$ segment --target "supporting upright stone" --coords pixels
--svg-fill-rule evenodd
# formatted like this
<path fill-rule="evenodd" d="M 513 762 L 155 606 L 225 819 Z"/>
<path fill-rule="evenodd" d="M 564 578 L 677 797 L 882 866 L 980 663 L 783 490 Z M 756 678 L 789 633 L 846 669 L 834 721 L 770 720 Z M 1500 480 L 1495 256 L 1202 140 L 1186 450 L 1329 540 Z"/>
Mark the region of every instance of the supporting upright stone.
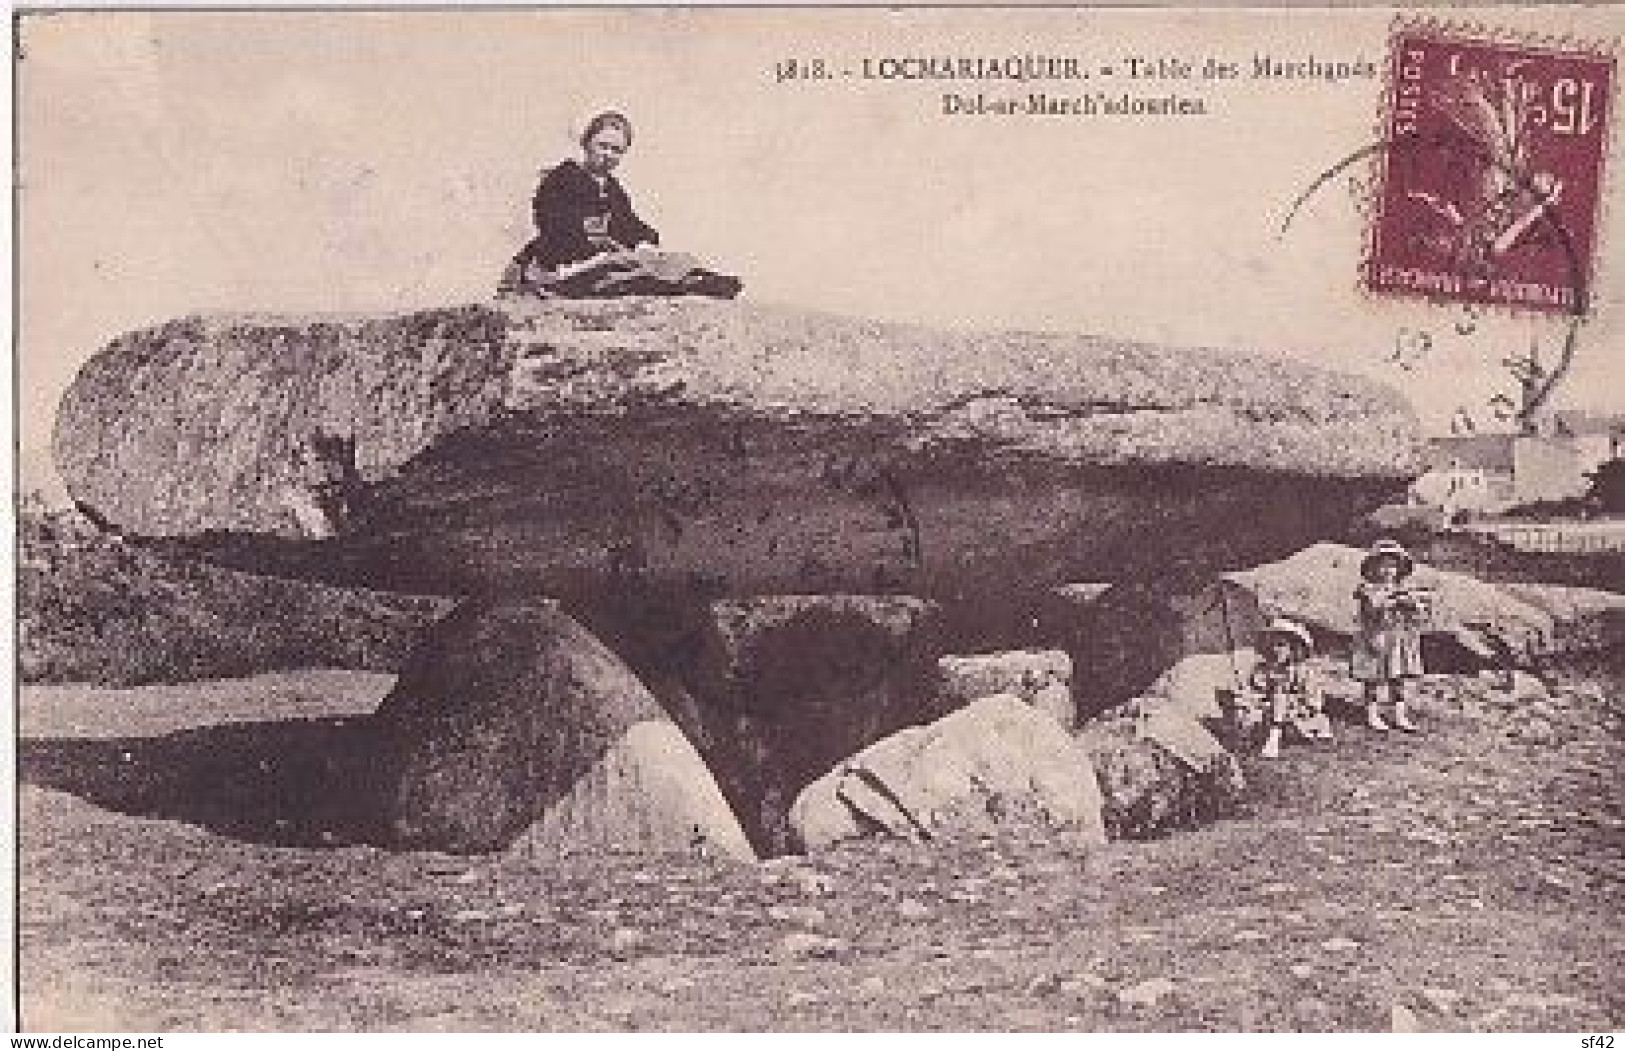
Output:
<path fill-rule="evenodd" d="M 724 854 L 753 856 L 736 821 L 700 758 L 633 672 L 576 622 L 555 608 L 500 600 L 470 600 L 434 629 L 373 718 L 382 746 L 386 828 L 401 845 L 453 852 L 485 852 L 506 849 L 524 834 L 527 849 L 561 853 L 598 849 L 665 851 L 705 843 Z"/>

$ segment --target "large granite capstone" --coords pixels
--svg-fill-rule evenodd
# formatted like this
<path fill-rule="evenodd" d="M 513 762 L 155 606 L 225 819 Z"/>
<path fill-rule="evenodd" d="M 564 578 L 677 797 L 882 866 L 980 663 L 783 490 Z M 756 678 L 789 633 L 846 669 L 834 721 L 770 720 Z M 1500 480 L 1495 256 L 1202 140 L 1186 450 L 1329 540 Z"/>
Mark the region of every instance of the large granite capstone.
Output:
<path fill-rule="evenodd" d="M 1206 572 L 1258 564 L 1342 531 L 1351 519 L 1397 492 L 1418 469 L 1419 440 L 1413 414 L 1397 393 L 1368 381 L 1276 358 L 1181 350 L 1087 336 L 960 332 L 863 321 L 740 302 L 631 299 L 482 305 L 364 318 L 186 318 L 120 338 L 86 364 L 62 402 L 54 456 L 74 500 L 108 527 L 232 566 L 274 573 L 446 593 L 529 591 L 569 597 L 625 588 L 707 595 L 886 592 L 996 605 L 996 595 L 1079 580 L 1112 580 L 1192 566 Z"/>

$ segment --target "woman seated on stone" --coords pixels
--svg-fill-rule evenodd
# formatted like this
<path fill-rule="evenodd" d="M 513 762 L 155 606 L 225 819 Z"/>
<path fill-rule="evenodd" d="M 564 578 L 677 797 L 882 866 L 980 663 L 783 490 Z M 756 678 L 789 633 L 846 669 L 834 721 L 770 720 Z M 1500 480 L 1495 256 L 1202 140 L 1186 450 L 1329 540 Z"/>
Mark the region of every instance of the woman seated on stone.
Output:
<path fill-rule="evenodd" d="M 628 194 L 612 173 L 630 146 L 633 133 L 629 120 L 618 112 L 604 112 L 591 119 L 582 137 L 583 160 L 566 160 L 545 173 L 533 199 L 533 217 L 538 234 L 517 255 L 504 275 L 502 291 L 571 297 L 693 294 L 732 299 L 742 287 L 737 279 L 702 269 L 691 255 L 658 251 L 659 234 L 635 213 Z"/>

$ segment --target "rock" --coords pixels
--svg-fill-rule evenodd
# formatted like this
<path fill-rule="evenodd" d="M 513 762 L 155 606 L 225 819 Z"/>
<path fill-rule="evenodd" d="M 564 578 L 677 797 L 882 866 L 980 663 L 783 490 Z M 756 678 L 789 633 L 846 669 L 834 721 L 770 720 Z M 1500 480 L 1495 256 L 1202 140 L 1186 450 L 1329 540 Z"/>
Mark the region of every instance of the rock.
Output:
<path fill-rule="evenodd" d="M 804 849 L 818 849 L 839 838 L 876 831 L 914 840 L 969 839 L 1005 828 L 1041 828 L 1054 842 L 1086 847 L 1104 842 L 1099 793 L 1087 757 L 1053 718 L 1010 695 L 982 699 L 925 727 L 905 729 L 858 753 L 809 786 L 792 806 L 791 825 Z"/>
<path fill-rule="evenodd" d="M 1463 995 L 1459 991 L 1451 989 L 1424 987 L 1419 992 L 1428 1005 L 1436 1011 L 1443 1013 L 1449 1013 L 1461 1000 Z"/>
<path fill-rule="evenodd" d="M 755 861 L 757 856 L 701 757 L 676 726 L 660 719 L 635 723 L 564 797 L 551 806 L 513 846 L 526 856 L 565 856 L 582 853 L 665 853 Z"/>
<path fill-rule="evenodd" d="M 847 955 L 851 949 L 850 943 L 842 939 L 806 932 L 797 932 L 786 933 L 779 941 L 778 948 L 782 955 L 798 960 L 817 959 L 833 959 Z"/>
<path fill-rule="evenodd" d="M 1561 653 L 1608 651 L 1625 643 L 1625 596 L 1615 591 L 1550 584 L 1513 582 L 1500 585 L 1502 589 L 1517 599 L 1549 615 L 1553 622 L 1552 650 Z"/>
<path fill-rule="evenodd" d="M 945 711 L 951 711 L 985 697 L 1002 694 L 1015 696 L 1050 715 L 1065 728 L 1072 728 L 1075 717 L 1072 696 L 1072 661 L 1065 652 L 1053 650 L 1015 651 L 967 656 L 945 656 L 939 659 L 936 695 Z"/>
<path fill-rule="evenodd" d="M 877 975 L 871 975 L 863 980 L 858 987 L 858 992 L 866 998 L 871 1000 L 876 998 L 885 996 L 891 991 L 891 987 L 884 977 Z"/>
<path fill-rule="evenodd" d="M 906 921 L 915 922 L 929 919 L 932 915 L 932 910 L 926 905 L 914 898 L 905 898 L 896 905 L 895 912 L 898 918 Z"/>
<path fill-rule="evenodd" d="M 607 940 L 606 946 L 612 955 L 623 958 L 633 954 L 647 943 L 648 939 L 646 933 L 636 928 L 620 927 L 614 930 Z"/>
<path fill-rule="evenodd" d="M 1344 952 L 1360 948 L 1360 942 L 1344 937 L 1334 937 L 1320 943 L 1320 947 L 1327 952 Z"/>
<path fill-rule="evenodd" d="M 1180 827 L 1193 827 L 1232 813 L 1245 792 L 1245 781 L 1238 762 L 1199 724 L 1168 711 L 1149 717 L 1114 715 L 1086 723 L 1078 738 L 1091 757 L 1104 800 L 1103 817 L 1111 838 L 1146 839 Z"/>
<path fill-rule="evenodd" d="M 383 817 L 396 843 L 461 854 L 516 847 L 527 855 L 599 850 L 688 851 L 701 847 L 726 856 L 755 857 L 703 762 L 632 672 L 580 626 L 558 610 L 495 599 L 466 602 L 431 632 L 371 721 L 380 744 Z"/>
<path fill-rule="evenodd" d="M 1073 995 L 1086 995 L 1108 988 L 1109 984 L 1105 978 L 1091 971 L 1083 971 L 1062 982 L 1060 991 Z"/>
<path fill-rule="evenodd" d="M 1290 974 L 1294 977 L 1300 980 L 1307 980 L 1312 977 L 1315 972 L 1313 966 L 1306 964 L 1293 964 L 1288 969 Z"/>
<path fill-rule="evenodd" d="M 1060 975 L 1051 973 L 1037 976 L 1028 982 L 1025 989 L 1026 995 L 1031 996 L 1047 996 L 1060 992 L 1064 981 Z"/>
<path fill-rule="evenodd" d="M 1138 697 L 1155 698 L 1158 707 L 1170 707 L 1197 719 L 1219 714 L 1218 689 L 1240 689 L 1252 665 L 1242 665 L 1239 655 L 1250 648 L 1266 620 L 1250 591 L 1225 579 L 1180 574 L 1161 575 L 1115 586 L 1078 611 L 1074 622 L 1061 628 L 1058 636 L 1078 668 L 1074 686 L 1079 716 L 1085 719 Z"/>
<path fill-rule="evenodd" d="M 1513 739 L 1521 743 L 1536 745 L 1548 745 L 1556 743 L 1559 739 L 1558 731 L 1550 719 L 1537 716 L 1520 719 L 1509 732 Z"/>
<path fill-rule="evenodd" d="M 960 332 L 853 320 L 743 302 L 637 298 L 473 305 L 375 317 L 188 317 L 119 338 L 83 366 L 58 410 L 53 455 L 71 497 L 117 528 L 248 568 L 453 595 L 503 590 L 572 598 L 629 577 L 655 588 L 704 586 L 729 595 L 892 591 L 980 600 L 1006 589 L 1138 576 L 1181 559 L 1205 566 L 1253 565 L 1335 532 L 1400 488 L 1420 467 L 1418 425 L 1402 396 L 1373 382 L 1274 357 L 1180 350 L 1087 336 Z M 301 502 L 320 510 L 322 539 L 297 523 Z"/>
<path fill-rule="evenodd" d="M 1435 609 L 1426 637 L 1430 649 L 1423 654 L 1435 670 L 1463 670 L 1494 666 L 1554 651 L 1558 623 L 1552 614 L 1523 598 L 1527 593 L 1419 563 L 1409 583 L 1435 591 Z M 1251 591 L 1268 614 L 1286 616 L 1310 626 L 1317 634 L 1346 641 L 1356 630 L 1353 590 L 1359 581 L 1358 566 L 1365 553 L 1360 549 L 1332 543 L 1317 543 L 1280 561 L 1227 575 L 1226 579 Z"/>
<path fill-rule="evenodd" d="M 789 849 L 788 806 L 806 786 L 840 760 L 898 730 L 937 717 L 932 687 L 939 644 L 939 611 L 934 604 L 906 596 L 798 595 L 719 600 L 705 605 L 685 630 L 629 612 L 604 627 L 606 641 L 656 687 L 668 710 L 674 710 L 673 696 L 690 706 L 679 721 L 701 750 L 759 852 L 780 855 Z"/>
<path fill-rule="evenodd" d="M 1193 653 L 1180 658 L 1146 689 L 1147 707 L 1166 708 L 1190 719 L 1215 720 L 1222 717 L 1223 711 L 1219 699 L 1222 691 L 1235 691 L 1244 686 L 1258 661 L 1257 651 L 1249 647 L 1218 653 Z"/>
<path fill-rule="evenodd" d="M 1521 670 L 1514 670 L 1504 673 L 1484 673 L 1490 686 L 1500 693 L 1525 703 L 1546 701 L 1550 695 L 1544 683 L 1534 675 Z"/>
<path fill-rule="evenodd" d="M 767 915 L 775 921 L 807 927 L 821 927 L 828 921 L 823 910 L 809 906 L 775 905 L 768 908 Z"/>
<path fill-rule="evenodd" d="M 16 576 L 18 671 L 24 681 L 92 683 L 120 687 L 240 677 L 297 666 L 395 672 L 403 665 L 429 628 L 452 608 L 451 600 L 270 578 L 157 555 L 118 537 L 98 533 L 91 524 L 68 512 L 32 543 L 52 554 L 49 566 L 20 564 Z M 27 518 L 19 521 L 20 543 L 29 544 Z"/>
<path fill-rule="evenodd" d="M 1395 1004 L 1391 1007 L 1390 1016 L 1390 1031 L 1397 1033 L 1417 1033 L 1425 1031 L 1415 1013 L 1403 1004 Z"/>
<path fill-rule="evenodd" d="M 1155 978 L 1119 990 L 1118 998 L 1121 1003 L 1134 1007 L 1149 1007 L 1155 1005 L 1175 990 L 1174 984 L 1166 978 Z"/>

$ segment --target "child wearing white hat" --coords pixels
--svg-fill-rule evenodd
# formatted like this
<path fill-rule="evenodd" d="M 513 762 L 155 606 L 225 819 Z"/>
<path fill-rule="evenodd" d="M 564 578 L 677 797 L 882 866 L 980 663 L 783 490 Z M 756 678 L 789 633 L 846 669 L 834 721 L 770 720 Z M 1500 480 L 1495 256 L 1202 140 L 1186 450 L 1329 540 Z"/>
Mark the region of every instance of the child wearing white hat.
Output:
<path fill-rule="evenodd" d="M 1285 728 L 1291 726 L 1303 737 L 1313 740 L 1330 740 L 1332 735 L 1320 696 L 1312 689 L 1304 664 L 1313 650 L 1313 636 L 1301 625 L 1285 617 L 1272 620 L 1261 633 L 1257 646 L 1260 658 L 1248 679 L 1247 699 L 1257 704 L 1268 727 L 1268 734 L 1260 755 L 1265 758 L 1278 758 Z"/>
<path fill-rule="evenodd" d="M 1391 726 L 1406 732 L 1417 732 L 1406 710 L 1411 684 L 1424 673 L 1421 649 L 1422 630 L 1431 614 L 1431 592 L 1405 584 L 1414 570 L 1414 560 L 1403 546 L 1389 539 L 1374 544 L 1360 564 L 1362 580 L 1354 593 L 1359 621 L 1351 652 L 1351 674 L 1364 685 L 1368 725 L 1379 732 L 1390 729 L 1380 708 L 1391 704 Z"/>

